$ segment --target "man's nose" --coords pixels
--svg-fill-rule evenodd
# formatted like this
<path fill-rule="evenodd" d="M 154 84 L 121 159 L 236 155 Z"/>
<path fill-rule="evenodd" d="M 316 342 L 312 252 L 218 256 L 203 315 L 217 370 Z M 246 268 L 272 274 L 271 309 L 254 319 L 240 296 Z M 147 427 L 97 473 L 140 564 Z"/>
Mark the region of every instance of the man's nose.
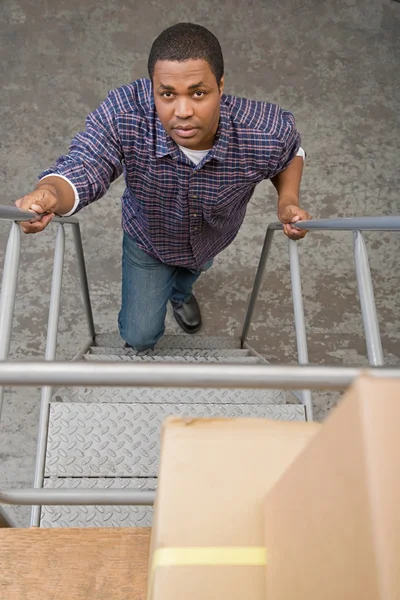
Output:
<path fill-rule="evenodd" d="M 175 105 L 175 115 L 177 118 L 184 119 L 190 118 L 194 113 L 192 104 L 189 98 L 177 98 Z"/>

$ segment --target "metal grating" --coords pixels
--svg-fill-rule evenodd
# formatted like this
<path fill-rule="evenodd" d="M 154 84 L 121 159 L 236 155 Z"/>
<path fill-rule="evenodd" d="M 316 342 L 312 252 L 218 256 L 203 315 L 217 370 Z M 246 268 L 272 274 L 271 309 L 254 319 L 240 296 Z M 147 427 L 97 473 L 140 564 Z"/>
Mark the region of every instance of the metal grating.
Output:
<path fill-rule="evenodd" d="M 239 357 L 229 357 L 219 356 L 215 357 L 207 355 L 208 356 L 184 356 L 178 355 L 174 356 L 140 355 L 133 355 L 129 356 L 125 355 L 111 355 L 87 354 L 82 359 L 86 361 L 101 361 L 105 362 L 109 361 L 116 362 L 141 362 L 158 363 L 162 362 L 171 363 L 209 363 L 258 364 L 264 361 L 256 357 L 251 356 Z"/>
<path fill-rule="evenodd" d="M 61 388 L 54 396 L 55 401 L 88 403 L 92 402 L 127 403 L 138 403 L 149 404 L 153 403 L 168 404 L 277 404 L 285 404 L 287 400 L 287 392 L 280 390 L 258 389 L 214 388 L 107 388 L 100 387 L 87 388 Z"/>
<path fill-rule="evenodd" d="M 171 349 L 155 349 L 153 356 L 167 356 L 174 357 L 178 356 L 201 357 L 211 357 L 215 358 L 220 357 L 245 357 L 251 355 L 249 350 L 245 349 L 227 349 L 221 350 L 199 349 L 185 349 L 179 348 L 175 349 L 169 348 Z M 102 347 L 92 346 L 89 350 L 89 354 L 137 356 L 138 352 L 129 348 L 122 348 Z"/>
<path fill-rule="evenodd" d="M 48 506 L 42 507 L 40 526 L 49 528 L 60 527 L 151 527 L 153 507 L 144 506 L 78 506 Z M 106 488 L 155 490 L 157 482 L 156 478 L 112 478 L 49 478 L 44 481 L 44 488 L 58 488 L 79 489 Z"/>
<path fill-rule="evenodd" d="M 157 349 L 211 349 L 211 350 L 240 348 L 240 341 L 230 336 L 221 337 L 217 336 L 212 336 L 181 334 L 175 335 L 165 335 L 157 344 Z M 95 346 L 112 347 L 124 347 L 125 343 L 118 333 L 104 333 L 96 335 Z"/>
<path fill-rule="evenodd" d="M 188 405 L 158 404 L 113 404 L 51 403 L 46 458 L 45 476 L 70 477 L 156 477 L 158 472 L 160 449 L 160 432 L 162 423 L 168 415 L 176 415 L 184 418 L 215 417 L 243 417 L 266 418 L 278 420 L 305 420 L 304 407 L 300 405 L 238 405 L 192 404 Z"/>

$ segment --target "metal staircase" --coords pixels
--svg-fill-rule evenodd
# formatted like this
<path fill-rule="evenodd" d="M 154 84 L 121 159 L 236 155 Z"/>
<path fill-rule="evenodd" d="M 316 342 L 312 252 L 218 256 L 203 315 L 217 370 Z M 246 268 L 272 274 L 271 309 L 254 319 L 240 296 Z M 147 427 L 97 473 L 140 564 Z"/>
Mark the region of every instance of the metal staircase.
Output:
<path fill-rule="evenodd" d="M 141 489 L 156 490 L 160 447 L 160 428 L 165 418 L 170 415 L 192 418 L 207 417 L 249 417 L 292 420 L 305 420 L 305 408 L 290 394 L 280 390 L 220 388 L 211 389 L 197 388 L 70 388 L 59 389 L 54 395 L 50 404 L 44 483 L 45 488 L 80 489 L 85 488 Z M 265 360 L 253 354 L 251 349 L 241 349 L 239 340 L 232 338 L 179 335 L 166 336 L 151 356 L 141 356 L 123 346 L 123 342 L 118 335 L 97 335 L 96 342 L 83 357 L 84 361 L 112 361 L 186 363 L 266 364 Z M 40 527 L 151 526 L 152 507 L 121 506 L 44 506 L 41 512 Z"/>
<path fill-rule="evenodd" d="M 264 273 L 274 231 L 282 228 L 282 224 L 271 224 L 268 228 L 240 340 L 232 338 L 179 335 L 165 336 L 152 353 L 141 355 L 126 347 L 118 334 L 96 334 L 91 307 L 79 222 L 75 217 L 54 218 L 53 222 L 59 223 L 56 242 L 47 334 L 45 362 L 17 364 L 8 360 L 19 265 L 21 237 L 18 221 L 32 219 L 32 215 L 11 207 L 0 207 L 0 218 L 12 222 L 4 267 L 0 303 L 0 417 L 4 385 L 42 385 L 42 390 L 34 485 L 34 489 L 0 490 L 0 502 L 33 505 L 31 525 L 44 527 L 137 526 L 150 526 L 156 486 L 160 452 L 160 426 L 168 414 L 189 418 L 210 417 L 252 417 L 301 421 L 313 419 L 311 389 L 343 389 L 361 372 L 356 369 L 308 366 L 308 357 L 297 243 L 289 240 L 289 257 L 294 308 L 294 319 L 300 367 L 273 367 L 246 343 L 253 312 Z M 376 376 L 400 377 L 400 370 L 382 369 L 383 355 L 367 253 L 362 230 L 400 231 L 400 216 L 301 222 L 295 225 L 303 228 L 353 231 L 354 251 L 369 361 Z M 88 343 L 72 362 L 55 363 L 65 244 L 64 224 L 72 225 L 83 300 L 89 331 Z M 13 520 L 0 505 L 0 526 L 14 526 Z M 55 390 L 56 385 L 68 386 Z"/>

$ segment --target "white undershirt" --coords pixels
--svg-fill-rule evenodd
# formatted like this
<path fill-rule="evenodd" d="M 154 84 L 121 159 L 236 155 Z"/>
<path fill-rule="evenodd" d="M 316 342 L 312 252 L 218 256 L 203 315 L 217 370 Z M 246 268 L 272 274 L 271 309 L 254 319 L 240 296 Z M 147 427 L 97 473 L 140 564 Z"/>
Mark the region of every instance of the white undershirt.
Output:
<path fill-rule="evenodd" d="M 210 151 L 212 149 L 202 150 L 191 150 L 182 146 L 178 145 L 182 152 L 197 166 Z M 79 195 L 75 185 L 66 177 L 62 175 L 58 174 L 51 174 L 44 176 L 41 180 L 45 179 L 47 177 L 60 177 L 69 183 L 73 189 L 74 193 L 74 205 L 72 209 L 67 213 L 63 215 L 64 217 L 71 216 L 76 210 L 79 203 Z M 298 151 L 296 156 L 302 156 L 303 160 L 305 160 L 305 151 L 301 146 Z"/>
<path fill-rule="evenodd" d="M 204 150 L 192 150 L 184 147 L 178 144 L 179 147 L 182 152 L 197 166 L 210 151 L 212 148 Z"/>

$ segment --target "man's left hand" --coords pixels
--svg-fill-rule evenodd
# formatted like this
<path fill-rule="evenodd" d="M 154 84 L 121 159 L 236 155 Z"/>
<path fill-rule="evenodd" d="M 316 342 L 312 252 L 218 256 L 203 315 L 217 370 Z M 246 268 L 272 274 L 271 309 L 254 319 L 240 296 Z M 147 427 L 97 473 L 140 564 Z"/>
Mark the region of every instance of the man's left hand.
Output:
<path fill-rule="evenodd" d="M 311 220 L 312 217 L 306 211 L 302 209 L 298 206 L 294 204 L 288 204 L 278 209 L 278 215 L 279 219 L 284 225 L 284 232 L 290 239 L 297 240 L 304 238 L 308 230 L 298 229 L 292 225 L 299 221 Z"/>

